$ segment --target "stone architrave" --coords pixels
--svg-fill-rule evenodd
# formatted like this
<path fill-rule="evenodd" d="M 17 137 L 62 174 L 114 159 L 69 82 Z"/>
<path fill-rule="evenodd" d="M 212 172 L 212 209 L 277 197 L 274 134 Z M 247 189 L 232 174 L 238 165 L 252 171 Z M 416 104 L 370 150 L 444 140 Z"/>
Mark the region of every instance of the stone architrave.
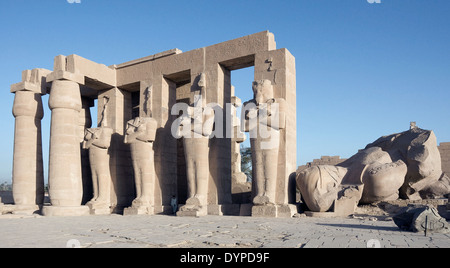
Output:
<path fill-rule="evenodd" d="M 208 214 L 208 192 L 209 170 L 209 137 L 213 131 L 214 119 L 214 110 L 206 106 L 206 75 L 202 73 L 199 80 L 198 85 L 200 89 L 200 94 L 196 94 L 194 98 L 194 102 L 193 106 L 189 106 L 187 113 L 179 117 L 178 132 L 176 136 L 183 139 L 183 144 L 185 153 L 187 177 L 188 192 L 186 204 L 177 212 L 177 216 L 203 216 Z"/>
<path fill-rule="evenodd" d="M 110 198 L 111 182 L 109 149 L 111 142 L 111 138 L 113 131 L 112 129 L 104 126 L 101 127 L 92 129 L 93 128 L 86 129 L 85 138 L 83 144 L 83 148 L 89 150 L 89 157 L 91 169 L 93 190 L 93 198 L 86 204 L 89 206 L 91 213 L 95 215 L 102 214 L 110 214 L 111 201 Z"/>
<path fill-rule="evenodd" d="M 50 71 L 41 69 L 35 69 L 31 71 L 24 71 L 22 77 L 23 82 L 11 86 L 11 90 L 15 95 L 13 110 L 13 114 L 15 118 L 14 152 L 13 173 L 13 194 L 15 206 L 15 212 L 26 213 L 32 213 L 40 209 L 43 204 L 44 198 L 44 180 L 42 150 L 41 125 L 41 121 L 44 115 L 41 97 L 41 94 L 45 94 L 46 90 L 45 77 Z"/>
<path fill-rule="evenodd" d="M 250 137 L 252 152 L 255 196 L 252 203 L 256 206 L 274 206 L 277 204 L 276 199 L 276 194 L 277 176 L 280 135 L 280 130 L 285 128 L 286 117 L 285 112 L 285 100 L 281 98 L 274 98 L 273 86 L 270 80 L 265 79 L 253 82 L 254 99 L 244 103 L 245 123 L 245 131 L 250 132 Z"/>
<path fill-rule="evenodd" d="M 138 117 L 128 122 L 124 143 L 130 144 L 134 171 L 136 190 L 136 199 L 133 199 L 132 206 L 124 209 L 124 215 L 150 214 L 154 214 L 154 202 L 155 180 L 153 141 L 155 141 L 157 126 L 156 120 L 150 117 Z"/>

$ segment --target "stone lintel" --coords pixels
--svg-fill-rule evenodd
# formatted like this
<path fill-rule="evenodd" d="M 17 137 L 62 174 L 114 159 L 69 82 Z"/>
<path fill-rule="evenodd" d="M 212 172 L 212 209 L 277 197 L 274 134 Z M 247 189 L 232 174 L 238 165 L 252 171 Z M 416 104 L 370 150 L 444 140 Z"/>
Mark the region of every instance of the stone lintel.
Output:
<path fill-rule="evenodd" d="M 115 69 L 105 66 L 107 65 L 97 63 L 74 54 L 67 56 L 60 55 L 55 57 L 54 62 L 54 71 L 47 76 L 47 82 L 51 82 L 55 80 L 68 80 L 76 82 L 81 85 L 85 85 L 92 89 L 101 90 L 109 89 L 115 87 L 116 83 L 116 73 Z"/>
<path fill-rule="evenodd" d="M 85 85 L 98 90 L 103 90 L 112 88 L 116 86 L 116 73 L 115 69 L 105 66 L 107 65 L 97 63 L 74 54 L 66 57 L 66 71 L 73 73 L 78 74 L 85 76 Z"/>
<path fill-rule="evenodd" d="M 124 68 L 130 66 L 146 62 L 155 60 L 161 58 L 177 54 L 181 54 L 183 52 L 182 51 L 176 48 L 149 56 L 134 60 L 117 65 L 110 66 L 113 67 L 116 69 Z"/>
<path fill-rule="evenodd" d="M 276 43 L 274 39 L 274 35 L 267 31 L 262 32 L 242 37 L 217 44 L 181 53 L 174 53 L 158 58 L 146 58 L 126 63 L 120 64 L 116 66 L 117 74 L 117 87 L 123 87 L 141 81 L 148 79 L 151 73 L 160 75 L 161 74 L 166 78 L 170 79 L 175 74 L 189 74 L 189 70 L 195 76 L 199 70 L 205 68 L 209 69 L 219 64 L 229 70 L 234 70 L 254 65 L 255 54 L 262 52 L 276 50 Z"/>
<path fill-rule="evenodd" d="M 75 82 L 81 85 L 84 85 L 85 83 L 85 77 L 82 75 L 78 73 L 71 73 L 66 71 L 60 70 L 56 70 L 48 75 L 47 78 L 47 82 L 52 82 L 56 80 L 67 80 Z"/>

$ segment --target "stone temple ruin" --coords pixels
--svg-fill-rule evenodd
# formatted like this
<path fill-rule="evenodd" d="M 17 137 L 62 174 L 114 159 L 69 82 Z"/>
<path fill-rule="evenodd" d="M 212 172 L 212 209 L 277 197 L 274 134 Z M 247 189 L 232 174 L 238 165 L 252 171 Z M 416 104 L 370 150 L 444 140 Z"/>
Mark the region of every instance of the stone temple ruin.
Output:
<path fill-rule="evenodd" d="M 21 82 L 11 86 L 11 92 L 15 94 L 13 112 L 15 119 L 13 181 L 14 210 L 25 213 L 39 211 L 46 216 L 120 213 L 129 214 L 171 214 L 175 198 L 180 205 L 178 216 L 221 215 L 245 215 L 279 217 L 289 217 L 296 213 L 295 196 L 290 196 L 288 189 L 295 176 L 296 164 L 296 82 L 295 59 L 287 49 L 277 49 L 273 34 L 267 31 L 186 52 L 175 49 L 132 61 L 107 67 L 76 55 L 55 57 L 53 70 L 37 69 L 23 71 Z M 240 174 L 236 153 L 244 137 L 242 131 L 250 132 L 253 156 L 254 184 L 252 197 L 253 203 L 242 204 L 233 202 L 232 179 L 237 182 Z M 254 66 L 253 98 L 240 121 L 235 109 L 243 103 L 234 94 L 231 78 L 232 70 Z M 49 166 L 48 174 L 50 205 L 44 205 L 44 180 L 41 135 L 41 120 L 44 116 L 41 95 L 49 94 L 48 105 L 51 111 Z M 98 126 L 92 127 L 90 109 L 96 101 Z M 270 130 L 269 137 L 259 134 L 263 128 L 255 120 L 265 121 L 264 127 Z"/>
<path fill-rule="evenodd" d="M 54 70 L 35 69 L 22 72 L 22 82 L 12 85 L 11 92 L 15 94 L 13 113 L 15 121 L 13 177 L 14 213 L 41 213 L 46 216 L 73 216 L 121 213 L 128 215 L 176 214 L 180 216 L 233 215 L 264 217 L 291 217 L 298 212 L 296 201 L 296 187 L 312 214 L 331 213 L 343 216 L 353 213 L 357 204 L 401 198 L 420 199 L 423 195 L 446 194 L 448 177 L 442 174 L 441 161 L 434 133 L 415 127 L 406 132 L 383 137 L 368 146 L 349 159 L 324 158 L 296 171 L 296 136 L 296 82 L 295 59 L 286 48 L 277 49 L 273 33 L 266 31 L 222 43 L 185 52 L 175 49 L 132 61 L 107 67 L 76 55 L 54 57 Z M 49 94 L 48 105 L 51 111 L 50 143 L 48 175 L 50 204 L 44 204 L 44 177 L 41 123 L 44 114 L 41 96 Z M 231 74 L 234 70 L 254 66 L 254 83 L 247 88 L 253 92 L 254 99 L 242 101 L 236 96 L 231 81 Z M 240 167 L 239 144 L 245 140 L 244 132 L 249 132 L 252 155 L 252 184 L 248 183 Z M 93 127 L 90 108 L 96 106 L 98 125 Z M 448 144 L 441 144 L 441 153 L 450 151 Z M 242 107 L 241 115 L 237 114 L 237 107 Z"/>

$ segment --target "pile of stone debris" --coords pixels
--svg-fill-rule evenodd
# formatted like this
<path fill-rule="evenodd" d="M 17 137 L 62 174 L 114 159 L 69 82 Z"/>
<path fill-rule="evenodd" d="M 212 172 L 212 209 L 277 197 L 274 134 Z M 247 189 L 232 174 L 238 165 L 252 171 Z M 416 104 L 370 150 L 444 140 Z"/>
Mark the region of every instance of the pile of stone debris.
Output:
<path fill-rule="evenodd" d="M 450 219 L 450 204 L 447 199 L 441 199 L 431 199 L 414 201 L 406 200 L 384 201 L 366 205 L 359 206 L 351 217 L 356 218 L 366 218 L 373 220 L 393 221 L 402 230 L 415 232 L 434 233 L 450 233 L 450 224 L 446 221 Z"/>

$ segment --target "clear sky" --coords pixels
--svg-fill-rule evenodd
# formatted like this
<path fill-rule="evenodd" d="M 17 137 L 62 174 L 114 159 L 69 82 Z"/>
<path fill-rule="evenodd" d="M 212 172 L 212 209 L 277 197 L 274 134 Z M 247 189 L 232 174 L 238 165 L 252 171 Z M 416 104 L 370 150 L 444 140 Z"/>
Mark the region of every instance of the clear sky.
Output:
<path fill-rule="evenodd" d="M 450 141 L 450 0 L 381 0 L 380 5 L 369 0 L 230 0 L 226 1 L 206 0 L 83 0 L 78 4 L 71 4 L 66 0 L 0 0 L 0 108 L 2 131 L 0 135 L 0 181 L 9 181 L 11 177 L 13 148 L 14 118 L 11 113 L 14 95 L 10 93 L 10 85 L 21 81 L 21 70 L 37 68 L 52 69 L 54 56 L 75 54 L 105 65 L 117 64 L 175 48 L 187 51 L 266 30 L 274 33 L 278 48 L 286 48 L 296 57 L 297 77 L 297 159 L 299 166 L 323 155 L 337 155 L 349 157 L 378 137 L 407 130 L 411 121 L 417 121 L 418 127 L 434 130 L 440 143 Z M 237 88 L 238 96 L 245 101 L 251 97 L 252 68 L 232 72 L 232 82 Z M 50 113 L 47 107 L 42 125 L 43 133 L 44 157 L 47 162 Z M 49 169 L 46 162 L 43 169 Z"/>

